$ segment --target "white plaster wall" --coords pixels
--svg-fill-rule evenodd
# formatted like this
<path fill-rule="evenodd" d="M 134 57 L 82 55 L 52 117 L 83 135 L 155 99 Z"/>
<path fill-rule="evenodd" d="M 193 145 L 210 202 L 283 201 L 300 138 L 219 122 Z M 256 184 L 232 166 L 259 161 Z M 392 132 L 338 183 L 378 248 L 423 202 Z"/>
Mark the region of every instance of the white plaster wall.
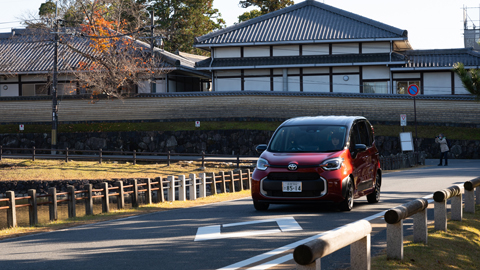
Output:
<path fill-rule="evenodd" d="M 329 45 L 327 44 L 316 44 L 312 45 L 303 45 L 302 48 L 302 55 L 328 55 L 329 53 Z"/>
<path fill-rule="evenodd" d="M 270 55 L 270 47 L 268 46 L 253 46 L 251 47 L 244 47 L 244 57 L 269 57 Z"/>
<path fill-rule="evenodd" d="M 420 73 L 394 73 L 393 76 L 394 79 L 401 79 L 408 78 L 406 79 L 414 78 L 418 78 L 419 80 L 420 76 Z"/>
<path fill-rule="evenodd" d="M 388 67 L 382 66 L 364 66 L 362 71 L 363 73 L 363 79 L 389 79 L 390 70 Z"/>
<path fill-rule="evenodd" d="M 389 53 L 390 51 L 390 43 L 388 42 L 370 42 L 368 43 L 362 43 L 362 52 L 363 54 L 374 53 Z"/>
<path fill-rule="evenodd" d="M 226 78 L 224 79 L 220 78 L 216 78 L 215 81 L 215 91 L 241 91 L 241 79 L 239 78 Z"/>
<path fill-rule="evenodd" d="M 166 84 L 166 80 L 164 79 L 160 80 L 156 80 L 156 93 L 162 93 L 167 92 Z"/>
<path fill-rule="evenodd" d="M 303 70 L 303 74 L 319 74 L 324 73 L 328 74 L 329 72 L 329 68 L 304 68 Z"/>
<path fill-rule="evenodd" d="M 439 72 L 437 73 L 424 73 L 424 95 L 439 95 L 437 94 L 447 95 L 451 94 L 451 73 L 449 72 Z"/>
<path fill-rule="evenodd" d="M 332 47 L 332 54 L 358 54 L 359 52 L 359 44 L 357 43 L 340 43 L 336 44 L 333 44 Z"/>
<path fill-rule="evenodd" d="M 0 78 L 0 85 L 3 82 L 18 82 L 18 76 L 8 76 L 10 75 L 6 76 L 5 75 L 1 77 L 0 76 L 1 80 Z"/>
<path fill-rule="evenodd" d="M 455 94 L 470 94 L 463 86 L 462 82 L 460 78 L 456 73 L 455 76 L 455 90 L 454 88 Z"/>
<path fill-rule="evenodd" d="M 241 76 L 241 70 L 226 70 L 224 71 L 214 71 L 214 75 L 219 77 L 226 76 Z"/>
<path fill-rule="evenodd" d="M 303 79 L 303 91 L 306 92 L 329 92 L 330 90 L 329 81 L 329 77 L 330 76 L 327 75 L 323 76 L 304 76 Z"/>
<path fill-rule="evenodd" d="M 23 82 L 32 81 L 47 81 L 47 76 L 45 75 L 23 75 L 21 78 L 22 83 Z"/>
<path fill-rule="evenodd" d="M 215 48 L 214 51 L 214 58 L 237 58 L 241 57 L 241 48 L 239 47 L 226 47 L 222 48 Z"/>
<path fill-rule="evenodd" d="M 9 96 L 19 96 L 19 88 L 18 84 L 4 84 L 0 84 L 0 96 L 4 96 L 2 97 Z M 5 85 L 9 88 L 6 90 L 3 89 L 4 85 Z"/>
<path fill-rule="evenodd" d="M 244 81 L 244 90 L 247 91 L 270 91 L 270 77 L 254 77 L 252 78 L 245 78 Z"/>
<path fill-rule="evenodd" d="M 273 46 L 273 56 L 299 56 L 299 46 L 297 45 L 287 45 L 283 46 Z"/>
<path fill-rule="evenodd" d="M 299 75 L 300 73 L 300 68 L 289 68 L 287 72 L 288 72 L 288 75 Z"/>
<path fill-rule="evenodd" d="M 175 92 L 177 91 L 176 86 L 176 82 L 172 80 L 169 80 L 168 83 L 168 91 L 171 92 Z"/>
<path fill-rule="evenodd" d="M 151 93 L 150 84 L 150 82 L 148 81 L 139 81 L 138 84 L 138 93 Z"/>
<path fill-rule="evenodd" d="M 359 67 L 334 67 L 332 70 L 333 73 L 344 73 L 349 72 L 347 73 L 355 72 L 359 72 Z"/>
<path fill-rule="evenodd" d="M 277 91 L 283 91 L 283 77 L 274 77 L 274 89 L 272 90 Z"/>
<path fill-rule="evenodd" d="M 283 75 L 283 69 L 274 69 L 273 72 L 274 75 Z"/>
<path fill-rule="evenodd" d="M 288 92 L 300 92 L 300 77 L 298 76 L 288 76 Z"/>
<path fill-rule="evenodd" d="M 255 75 L 253 76 L 265 75 L 269 76 L 270 74 L 270 69 L 248 69 L 244 70 L 244 76 L 250 76 Z"/>
<path fill-rule="evenodd" d="M 360 84 L 359 75 L 347 75 L 349 76 L 349 80 L 348 81 L 344 81 L 343 79 L 344 75 L 334 75 L 333 78 L 333 92 L 355 93 L 360 93 Z"/>

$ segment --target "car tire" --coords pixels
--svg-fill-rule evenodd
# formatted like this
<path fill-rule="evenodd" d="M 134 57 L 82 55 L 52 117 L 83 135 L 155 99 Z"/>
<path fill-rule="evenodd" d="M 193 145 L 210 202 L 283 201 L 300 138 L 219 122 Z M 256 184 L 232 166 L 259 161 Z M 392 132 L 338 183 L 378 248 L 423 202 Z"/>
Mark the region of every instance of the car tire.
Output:
<path fill-rule="evenodd" d="M 367 195 L 367 199 L 369 203 L 377 203 L 380 201 L 381 177 L 380 173 L 378 172 L 377 171 L 375 187 L 373 192 L 371 194 Z"/>
<path fill-rule="evenodd" d="M 264 211 L 268 210 L 270 204 L 268 203 L 262 203 L 257 201 L 253 201 L 254 208 L 258 211 Z"/>
<path fill-rule="evenodd" d="M 354 188 L 352 180 L 349 180 L 347 183 L 346 194 L 345 198 L 339 205 L 339 209 L 342 211 L 348 211 L 352 210 L 354 201 L 353 197 L 354 195 Z"/>

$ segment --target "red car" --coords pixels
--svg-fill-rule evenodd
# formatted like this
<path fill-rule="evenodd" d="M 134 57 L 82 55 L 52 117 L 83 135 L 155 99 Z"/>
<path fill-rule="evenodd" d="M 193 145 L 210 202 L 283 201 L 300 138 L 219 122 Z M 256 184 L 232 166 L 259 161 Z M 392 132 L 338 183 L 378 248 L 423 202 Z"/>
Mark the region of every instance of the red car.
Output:
<path fill-rule="evenodd" d="M 355 199 L 366 195 L 369 203 L 376 203 L 380 200 L 381 172 L 378 150 L 375 146 L 373 128 L 366 118 L 355 116 L 318 116 L 316 117 L 301 117 L 289 119 L 280 125 L 273 135 L 268 145 L 263 144 L 256 147 L 257 152 L 261 153 L 252 177 L 252 196 L 254 207 L 258 210 L 267 210 L 270 204 L 284 204 L 326 202 L 334 203 L 343 211 L 351 211 Z"/>

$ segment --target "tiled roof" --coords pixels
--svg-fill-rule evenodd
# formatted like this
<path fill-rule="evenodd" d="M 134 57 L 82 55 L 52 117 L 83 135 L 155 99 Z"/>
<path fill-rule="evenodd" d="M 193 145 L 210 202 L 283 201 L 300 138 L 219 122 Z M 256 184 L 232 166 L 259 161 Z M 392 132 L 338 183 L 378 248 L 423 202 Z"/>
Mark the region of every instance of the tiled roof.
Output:
<path fill-rule="evenodd" d="M 11 33 L 0 33 L 0 74 L 17 73 L 30 73 L 30 74 L 50 72 L 53 68 L 53 58 L 54 54 L 53 37 L 49 30 L 14 29 Z M 88 64 L 92 62 L 87 58 L 73 51 L 60 42 L 59 46 L 58 63 L 59 72 L 68 71 L 79 67 L 81 61 Z M 154 48 L 155 53 L 161 56 L 163 61 L 162 64 L 164 68 L 179 68 L 194 71 L 195 62 L 191 60 L 163 50 L 158 48 Z M 87 54 L 92 54 L 94 50 L 89 46 L 90 39 L 83 37 L 71 35 L 63 35 L 62 39 L 67 42 L 76 49 Z M 150 49 L 150 44 L 136 40 L 135 45 Z"/>
<path fill-rule="evenodd" d="M 475 67 L 480 66 L 480 52 L 472 49 L 474 48 L 463 48 L 459 49 L 446 49 L 424 50 L 412 50 L 404 52 L 407 58 L 408 58 L 408 62 L 405 66 L 405 68 L 452 68 L 454 64 L 459 62 L 463 63 L 465 67 Z"/>
<path fill-rule="evenodd" d="M 333 55 L 311 56 L 294 56 L 272 57 L 260 57 L 238 58 L 215 58 L 213 63 L 210 58 L 197 63 L 197 68 L 202 68 L 241 67 L 254 66 L 257 68 L 262 68 L 262 66 L 274 66 L 297 65 L 311 66 L 314 65 L 319 66 L 343 64 L 354 63 L 370 64 L 379 63 L 391 63 L 396 62 L 397 64 L 406 62 L 405 56 L 401 54 L 395 53 L 390 54 L 386 53 L 380 54 L 355 54 Z"/>
<path fill-rule="evenodd" d="M 195 42 L 195 47 L 206 47 L 214 45 L 237 43 L 237 44 L 280 43 L 296 42 L 299 43 L 344 40 L 400 40 L 407 39 L 407 31 L 396 28 L 316 1 L 308 0 L 301 3 L 225 28 L 197 38 Z"/>

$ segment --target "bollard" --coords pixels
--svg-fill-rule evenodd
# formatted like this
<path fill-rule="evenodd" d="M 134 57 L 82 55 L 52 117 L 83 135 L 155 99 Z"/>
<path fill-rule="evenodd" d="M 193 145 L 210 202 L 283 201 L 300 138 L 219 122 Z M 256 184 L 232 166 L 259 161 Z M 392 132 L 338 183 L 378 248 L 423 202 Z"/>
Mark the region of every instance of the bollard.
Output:
<path fill-rule="evenodd" d="M 471 213 L 475 213 L 475 204 L 476 204 L 480 204 L 480 177 L 464 182 L 465 196 L 465 212 Z M 476 203 L 475 202 L 475 196 L 476 198 Z"/>
<path fill-rule="evenodd" d="M 199 193 L 199 198 L 203 198 L 206 197 L 206 173 L 200 173 L 199 176 L 200 176 Z"/>
<path fill-rule="evenodd" d="M 99 151 L 99 164 L 102 164 L 102 148 L 100 148 Z"/>
<path fill-rule="evenodd" d="M 68 153 L 69 151 L 68 146 L 65 150 L 65 162 L 68 163 L 69 162 Z"/>
<path fill-rule="evenodd" d="M 194 174 L 189 174 L 190 184 L 191 184 L 189 188 L 189 200 L 196 200 L 197 186 L 197 182 L 196 175 Z"/>
<path fill-rule="evenodd" d="M 75 191 L 75 187 L 71 185 L 69 185 L 67 186 L 68 198 L 68 217 L 71 218 L 75 218 L 76 216 L 76 200 Z"/>
<path fill-rule="evenodd" d="M 136 150 L 133 150 L 133 165 L 136 165 Z"/>
<path fill-rule="evenodd" d="M 87 190 L 86 195 L 87 199 L 85 201 L 85 211 L 86 215 L 93 215 L 93 185 L 91 184 L 87 184 L 86 186 Z"/>
<path fill-rule="evenodd" d="M 462 187 L 455 185 L 440 191 L 435 192 L 433 196 L 435 201 L 434 206 L 434 214 L 435 224 L 434 226 L 435 230 L 439 230 L 446 231 L 447 229 L 447 209 L 446 205 L 447 199 L 461 195 L 463 186 Z M 452 220 L 454 216 L 456 218 L 462 215 L 461 212 L 462 210 L 460 202 L 460 207 L 458 207 L 459 198 L 452 201 Z"/>
<path fill-rule="evenodd" d="M 115 182 L 115 184 L 118 188 L 118 194 L 119 194 L 117 198 L 117 205 L 118 209 L 124 209 L 125 207 L 125 198 L 124 194 L 123 181 L 119 181 Z"/>
<path fill-rule="evenodd" d="M 202 165 L 200 169 L 203 170 L 205 170 L 205 153 L 206 152 L 202 151 Z"/>
<path fill-rule="evenodd" d="M 36 153 L 35 146 L 33 146 L 32 151 L 32 161 L 35 161 L 35 157 Z"/>
<path fill-rule="evenodd" d="M 168 176 L 167 178 L 169 183 L 168 196 L 168 201 L 173 202 L 175 201 L 175 180 L 174 176 Z"/>
<path fill-rule="evenodd" d="M 168 151 L 167 160 L 167 166 L 170 166 L 170 151 Z"/>
<path fill-rule="evenodd" d="M 186 180 L 185 175 L 180 175 L 178 176 L 179 184 L 179 201 L 186 201 Z"/>
<path fill-rule="evenodd" d="M 294 249 L 293 256 L 297 265 L 297 269 L 320 269 L 321 264 L 320 259 L 346 246 L 357 243 L 351 246 L 351 269 L 370 269 L 370 236 L 372 229 L 371 224 L 365 220 L 361 220 L 356 222 L 348 224 L 340 228 L 331 231 L 314 240 L 298 246 Z"/>
<path fill-rule="evenodd" d="M 6 195 L 9 200 L 8 202 L 9 206 L 9 207 L 7 210 L 7 226 L 10 228 L 17 227 L 16 207 L 15 195 L 14 191 L 6 191 Z"/>
<path fill-rule="evenodd" d="M 50 195 L 49 214 L 50 221 L 54 221 L 58 219 L 58 210 L 57 195 L 56 188 L 52 187 L 50 187 L 48 191 L 49 196 Z"/>
<path fill-rule="evenodd" d="M 29 189 L 28 192 L 28 196 L 30 197 L 28 200 L 29 205 L 30 203 L 29 212 L 29 220 L 30 226 L 34 226 L 39 223 L 38 222 L 37 202 L 36 191 L 35 189 Z"/>
<path fill-rule="evenodd" d="M 239 153 L 238 152 L 236 161 L 237 165 L 236 168 L 239 169 L 240 163 Z"/>
<path fill-rule="evenodd" d="M 2 161 L 2 160 L 3 156 L 2 158 L 3 154 L 3 147 L 4 146 L 0 145 L 0 161 Z"/>

